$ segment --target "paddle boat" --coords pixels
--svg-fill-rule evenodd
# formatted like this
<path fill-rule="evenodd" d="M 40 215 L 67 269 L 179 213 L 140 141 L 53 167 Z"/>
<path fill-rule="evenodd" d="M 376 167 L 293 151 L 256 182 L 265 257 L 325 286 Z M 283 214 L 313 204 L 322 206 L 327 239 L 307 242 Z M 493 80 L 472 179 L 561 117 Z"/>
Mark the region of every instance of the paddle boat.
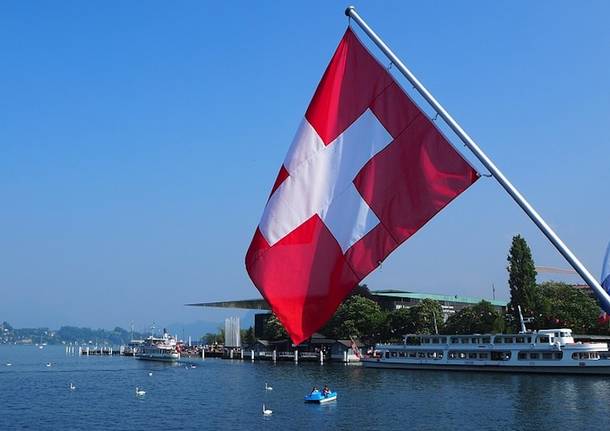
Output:
<path fill-rule="evenodd" d="M 305 396 L 304 401 L 307 403 L 317 403 L 322 404 L 328 402 L 337 400 L 337 392 L 329 392 L 325 394 L 318 390 L 313 390 L 309 395 Z"/>

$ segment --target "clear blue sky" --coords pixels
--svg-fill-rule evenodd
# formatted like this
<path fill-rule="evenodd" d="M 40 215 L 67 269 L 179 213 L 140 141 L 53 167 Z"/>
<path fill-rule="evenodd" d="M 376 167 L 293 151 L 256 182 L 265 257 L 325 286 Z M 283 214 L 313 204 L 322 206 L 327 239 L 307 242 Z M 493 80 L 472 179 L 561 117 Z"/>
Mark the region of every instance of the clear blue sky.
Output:
<path fill-rule="evenodd" d="M 253 3 L 205 2 L 39 2 L 0 2 L 0 318 L 19 326 L 74 324 L 105 327 L 170 322 L 217 319 L 220 313 L 182 307 L 189 302 L 250 298 L 258 295 L 244 269 L 244 256 L 276 174 L 312 94 L 346 26 L 345 2 Z M 610 233 L 609 167 L 610 153 L 610 3 L 604 1 L 434 2 L 356 2 L 362 15 L 505 172 L 597 277 Z M 568 266 L 493 179 L 482 179 L 387 259 L 382 268 L 364 280 L 372 288 L 491 297 L 492 282 L 499 298 L 508 298 L 506 256 L 513 234 L 522 233 L 531 245 L 537 265 Z"/>

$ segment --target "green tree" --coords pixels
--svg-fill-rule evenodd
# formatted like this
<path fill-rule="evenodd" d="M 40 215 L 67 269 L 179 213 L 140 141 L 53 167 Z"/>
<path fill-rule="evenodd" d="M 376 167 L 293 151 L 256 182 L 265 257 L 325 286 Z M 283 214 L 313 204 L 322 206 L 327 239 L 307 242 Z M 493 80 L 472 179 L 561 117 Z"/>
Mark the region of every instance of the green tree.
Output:
<path fill-rule="evenodd" d="M 336 313 L 321 331 L 328 336 L 340 339 L 345 339 L 351 336 L 358 337 L 367 342 L 373 342 L 379 339 L 383 331 L 385 320 L 385 315 L 378 304 L 371 300 L 358 295 L 354 295 L 345 300 L 338 309 Z"/>
<path fill-rule="evenodd" d="M 254 334 L 254 330 L 252 326 L 251 326 L 247 329 L 242 329 L 240 332 L 241 340 L 243 345 L 246 346 L 251 346 L 255 344 L 256 343 L 256 339 Z"/>
<path fill-rule="evenodd" d="M 493 306 L 490 302 L 484 300 L 473 306 L 467 307 L 449 317 L 443 329 L 443 333 L 452 334 L 492 333 L 502 332 L 504 328 L 504 321 L 501 314 Z"/>
<path fill-rule="evenodd" d="M 424 299 L 421 302 L 414 306 L 409 308 L 409 312 L 412 324 L 410 332 L 420 334 L 435 334 L 436 329 L 440 330 L 443 324 L 443 311 L 439 302 L 431 299 Z"/>
<path fill-rule="evenodd" d="M 509 303 L 509 309 L 513 316 L 514 327 L 517 327 L 519 321 L 518 306 L 520 306 L 525 316 L 532 314 L 537 307 L 539 299 L 537 293 L 536 278 L 537 274 L 535 268 L 530 248 L 524 238 L 517 234 L 513 239 L 507 260 L 508 260 L 509 284 L 511 299 Z"/>
<path fill-rule="evenodd" d="M 539 286 L 539 294 L 537 307 L 534 311 L 535 323 L 538 328 L 553 328 L 562 327 L 571 328 L 576 334 L 584 334 L 596 330 L 598 326 L 597 322 L 600 310 L 596 300 L 581 290 L 565 283 L 551 281 L 543 283 Z"/>
<path fill-rule="evenodd" d="M 263 330 L 263 339 L 272 341 L 283 340 L 289 338 L 289 337 L 285 329 L 277 317 L 273 313 L 267 320 Z"/>
<path fill-rule="evenodd" d="M 217 333 L 207 333 L 201 337 L 202 341 L 209 345 L 218 344 L 224 344 L 225 338 L 224 328 L 219 327 Z"/>

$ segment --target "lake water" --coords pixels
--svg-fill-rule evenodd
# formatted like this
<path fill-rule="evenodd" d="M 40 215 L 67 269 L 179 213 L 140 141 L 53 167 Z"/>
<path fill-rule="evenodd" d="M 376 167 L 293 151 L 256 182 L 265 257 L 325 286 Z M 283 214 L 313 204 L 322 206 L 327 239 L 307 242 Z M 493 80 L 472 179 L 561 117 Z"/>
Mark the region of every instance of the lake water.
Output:
<path fill-rule="evenodd" d="M 141 361 L 125 357 L 89 357 L 67 356 L 63 347 L 48 346 L 41 350 L 33 346 L 0 346 L 0 430 L 165 430 L 245 429 L 250 430 L 355 430 L 531 430 L 572 429 L 587 430 L 608 429 L 607 420 L 610 403 L 610 378 L 601 376 L 519 375 L 488 373 L 365 369 L 358 366 L 256 362 L 233 360 L 207 359 L 194 368 Z M 315 385 L 327 384 L 339 393 L 338 400 L 327 405 L 303 404 L 303 396 Z M 271 417 L 262 416 L 263 402 L 274 412 Z M 136 385 L 147 393 L 142 399 L 135 396 Z M 265 382 L 274 388 L 265 392 Z M 71 382 L 77 387 L 72 391 L 68 388 Z"/>

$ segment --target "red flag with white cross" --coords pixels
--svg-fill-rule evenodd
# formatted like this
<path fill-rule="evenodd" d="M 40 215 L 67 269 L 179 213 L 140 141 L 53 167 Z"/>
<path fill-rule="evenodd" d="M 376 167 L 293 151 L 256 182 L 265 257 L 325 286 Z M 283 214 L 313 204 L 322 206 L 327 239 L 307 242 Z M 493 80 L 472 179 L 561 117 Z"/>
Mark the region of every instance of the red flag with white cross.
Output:
<path fill-rule="evenodd" d="M 400 87 L 389 73 L 367 50 L 352 31 L 348 28 L 320 82 L 281 168 L 246 256 L 246 268 L 252 280 L 286 329 L 295 344 L 299 344 L 324 325 L 351 290 L 397 247 L 479 178 L 478 173 L 452 146 L 430 120 Z"/>

